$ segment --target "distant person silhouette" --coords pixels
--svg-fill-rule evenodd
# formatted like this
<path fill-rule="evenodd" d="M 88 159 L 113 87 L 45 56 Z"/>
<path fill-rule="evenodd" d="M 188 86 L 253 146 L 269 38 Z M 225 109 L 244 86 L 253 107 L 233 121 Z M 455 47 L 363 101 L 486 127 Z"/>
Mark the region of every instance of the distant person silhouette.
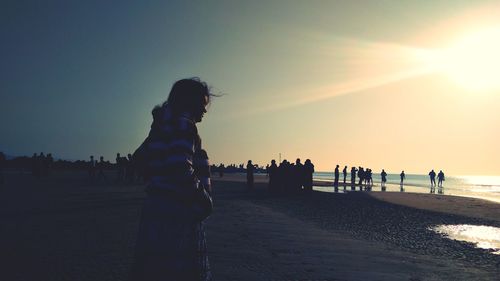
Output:
<path fill-rule="evenodd" d="M 351 190 L 354 191 L 355 189 L 356 173 L 358 171 L 355 167 L 351 167 Z"/>
<path fill-rule="evenodd" d="M 121 182 L 124 178 L 124 167 L 125 165 L 124 160 L 118 152 L 115 160 L 116 160 L 116 165 L 117 175 L 116 182 Z"/>
<path fill-rule="evenodd" d="M 336 165 L 336 167 L 334 171 L 334 191 L 337 192 L 338 192 L 339 180 L 339 165 Z"/>
<path fill-rule="evenodd" d="M 363 189 L 363 184 L 365 180 L 365 173 L 364 168 L 360 166 L 358 169 L 358 174 L 357 172 L 359 180 L 358 184 L 359 186 L 359 190 L 362 191 Z"/>
<path fill-rule="evenodd" d="M 438 178 L 438 187 L 442 188 L 443 181 L 445 181 L 445 176 L 442 170 L 441 169 L 437 176 Z"/>
<path fill-rule="evenodd" d="M 436 180 L 435 182 L 436 173 L 432 169 L 429 173 L 430 180 L 431 184 L 431 193 L 434 193 L 435 192 Z"/>
<path fill-rule="evenodd" d="M 4 184 L 5 180 L 4 174 L 4 170 L 6 165 L 6 157 L 4 153 L 2 152 L 0 152 L 0 184 Z"/>
<path fill-rule="evenodd" d="M 436 174 L 434 171 L 435 170 L 431 170 L 429 173 L 430 180 L 431 182 L 431 186 L 435 186 L 436 184 L 435 180 Z"/>
<path fill-rule="evenodd" d="M 372 170 L 367 168 L 365 171 L 366 184 L 370 186 L 374 185 L 373 184 L 372 174 Z"/>
<path fill-rule="evenodd" d="M 96 164 L 98 172 L 97 179 L 99 181 L 104 180 L 102 181 L 107 182 L 107 179 L 105 173 L 104 175 L 105 164 L 103 156 L 100 156 L 100 159 L 98 163 Z"/>
<path fill-rule="evenodd" d="M 294 178 L 294 186 L 295 186 L 294 190 L 295 192 L 299 192 L 303 190 L 304 180 L 304 174 L 303 165 L 301 162 L 300 158 L 297 158 L 295 163 L 293 176 Z"/>
<path fill-rule="evenodd" d="M 310 159 L 306 159 L 306 160 L 303 167 L 304 171 L 304 190 L 307 192 L 312 192 L 313 188 L 313 182 L 314 166 Z"/>
<path fill-rule="evenodd" d="M 286 171 L 285 173 L 286 160 L 284 160 L 280 163 L 279 164 L 276 176 L 277 191 L 280 192 L 285 193 L 286 191 L 285 181 Z"/>
<path fill-rule="evenodd" d="M 51 153 L 48 153 L 46 157 L 46 165 L 47 167 L 46 166 L 47 173 L 46 171 L 47 176 L 50 176 L 52 172 L 53 164 L 54 160 Z"/>
<path fill-rule="evenodd" d="M 381 187 L 382 191 L 386 191 L 386 188 L 387 174 L 384 169 L 382 169 L 381 176 Z"/>
<path fill-rule="evenodd" d="M 247 184 L 247 188 L 249 189 L 253 189 L 254 185 L 254 165 L 253 165 L 251 160 L 248 160 L 246 167 Z"/>
<path fill-rule="evenodd" d="M 219 177 L 222 178 L 224 175 L 224 171 L 225 167 L 224 164 L 221 163 L 218 168 L 219 173 Z"/>
<path fill-rule="evenodd" d="M 94 180 L 96 175 L 95 174 L 96 167 L 96 163 L 92 154 L 90 157 L 90 160 L 88 164 L 88 168 L 89 178 L 92 180 Z"/>
<path fill-rule="evenodd" d="M 372 170 L 368 168 L 366 168 L 365 171 L 365 183 L 366 185 L 365 190 L 369 191 L 371 190 L 373 185 L 372 174 Z"/>
<path fill-rule="evenodd" d="M 270 165 L 268 170 L 269 176 L 269 180 L 268 187 L 269 191 L 274 192 L 278 191 L 278 178 L 277 180 L 278 166 L 277 167 L 276 162 L 274 159 L 271 161 L 271 165 Z"/>
<path fill-rule="evenodd" d="M 293 189 L 292 182 L 293 180 L 292 175 L 293 171 L 293 167 L 289 161 L 285 159 L 280 166 L 281 173 L 280 178 L 282 182 L 282 188 L 285 194 L 291 194 Z"/>
<path fill-rule="evenodd" d="M 344 167 L 342 173 L 343 171 L 343 179 L 344 189 L 345 189 L 347 174 L 347 166 Z"/>
<path fill-rule="evenodd" d="M 133 160 L 132 154 L 129 153 L 127 156 L 125 170 L 125 177 L 129 183 L 134 183 L 135 181 L 135 164 Z"/>
<path fill-rule="evenodd" d="M 404 170 L 403 170 L 400 175 L 400 191 L 403 192 L 404 190 L 404 181 L 406 177 L 405 174 Z"/>

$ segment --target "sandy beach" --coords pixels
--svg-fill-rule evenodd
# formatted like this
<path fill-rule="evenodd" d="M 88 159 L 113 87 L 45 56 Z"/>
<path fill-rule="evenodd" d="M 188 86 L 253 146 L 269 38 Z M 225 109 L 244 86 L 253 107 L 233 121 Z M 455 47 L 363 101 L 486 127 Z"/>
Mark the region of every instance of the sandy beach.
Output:
<path fill-rule="evenodd" d="M 310 196 L 271 196 L 267 193 L 265 178 L 258 178 L 254 191 L 248 191 L 241 176 L 227 175 L 221 179 L 214 178 L 215 212 L 206 222 L 210 260 L 215 280 L 487 280 L 498 280 L 500 257 L 462 242 L 446 239 L 428 230 L 429 226 L 437 224 L 478 224 L 500 226 L 498 219 L 498 206 L 459 197 L 432 199 L 431 195 L 365 193 L 361 192 L 342 194 L 315 192 Z M 7 175 L 7 184 L 0 189 L 0 215 L 3 221 L 0 234 L 0 252 L 4 269 L 0 274 L 0 280 L 125 280 L 132 258 L 142 201 L 144 197 L 143 184 L 89 183 L 84 172 L 64 172 L 38 182 L 28 175 Z M 465 216 L 469 209 L 474 215 Z"/>

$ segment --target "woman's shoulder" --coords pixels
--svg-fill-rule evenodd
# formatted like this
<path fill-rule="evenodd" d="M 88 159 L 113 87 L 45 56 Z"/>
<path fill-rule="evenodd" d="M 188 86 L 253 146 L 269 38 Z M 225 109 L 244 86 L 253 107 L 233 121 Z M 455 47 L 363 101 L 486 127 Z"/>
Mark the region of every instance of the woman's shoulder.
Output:
<path fill-rule="evenodd" d="M 196 124 L 189 114 L 185 113 L 177 113 L 173 111 L 167 107 L 162 113 L 161 122 L 161 127 L 171 130 L 187 132 L 197 132 Z"/>

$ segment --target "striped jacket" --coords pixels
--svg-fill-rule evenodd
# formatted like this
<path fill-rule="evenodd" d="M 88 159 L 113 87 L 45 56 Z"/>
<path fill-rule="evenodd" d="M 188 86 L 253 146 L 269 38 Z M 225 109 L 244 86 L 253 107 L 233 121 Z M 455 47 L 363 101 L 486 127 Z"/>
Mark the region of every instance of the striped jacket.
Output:
<path fill-rule="evenodd" d="M 159 120 L 154 121 L 149 134 L 149 140 L 147 144 L 147 166 L 150 182 L 148 187 L 148 191 L 153 192 L 174 192 L 180 195 L 191 195 L 198 186 L 199 180 L 194 169 L 195 156 L 201 149 L 201 140 L 198 134 L 196 125 L 192 117 L 188 113 L 180 114 L 174 114 L 167 104 L 162 110 Z"/>

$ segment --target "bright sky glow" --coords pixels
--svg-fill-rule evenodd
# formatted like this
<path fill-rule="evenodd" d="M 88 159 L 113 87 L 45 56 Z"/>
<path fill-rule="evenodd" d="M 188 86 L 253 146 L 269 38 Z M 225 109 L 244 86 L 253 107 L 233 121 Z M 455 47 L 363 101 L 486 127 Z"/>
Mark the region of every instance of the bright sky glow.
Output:
<path fill-rule="evenodd" d="M 496 90 L 500 89 L 500 81 L 499 77 L 500 71 L 500 27 L 492 27 L 481 30 L 478 30 L 470 34 L 465 35 L 448 48 L 428 53 L 427 63 L 437 71 L 441 71 L 455 82 L 471 91 L 480 92 Z"/>
<path fill-rule="evenodd" d="M 265 105 L 247 112 L 251 114 L 258 114 L 269 111 L 280 110 L 301 106 L 306 104 L 320 102 L 334 97 L 358 92 L 415 77 L 431 73 L 434 71 L 433 67 L 422 61 L 415 54 L 421 52 L 421 50 L 399 45 L 380 42 L 371 42 L 351 40 L 343 39 L 345 40 L 336 40 L 330 47 L 333 52 L 347 52 L 352 59 L 346 62 L 352 74 L 352 78 L 334 84 L 312 89 L 304 93 L 303 96 L 290 101 L 278 102 L 269 105 Z M 332 64 L 336 63 L 332 60 Z"/>

